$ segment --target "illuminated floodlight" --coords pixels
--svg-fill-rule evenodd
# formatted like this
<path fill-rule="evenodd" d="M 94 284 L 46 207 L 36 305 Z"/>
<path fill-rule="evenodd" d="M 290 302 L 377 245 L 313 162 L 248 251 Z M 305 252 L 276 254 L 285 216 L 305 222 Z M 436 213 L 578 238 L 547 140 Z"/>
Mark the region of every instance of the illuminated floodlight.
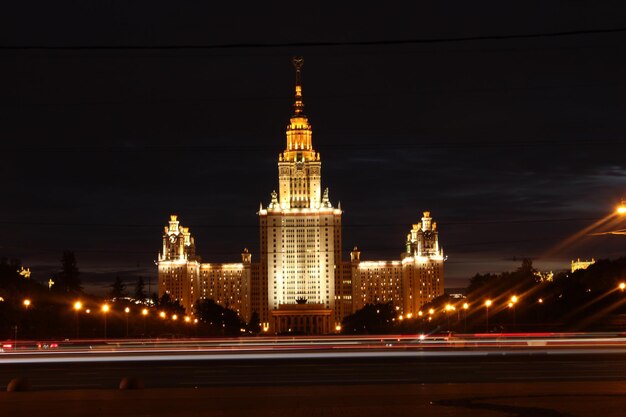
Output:
<path fill-rule="evenodd" d="M 128 307 L 126 307 L 124 311 L 125 311 L 126 314 L 130 313 L 130 308 Z"/>
<path fill-rule="evenodd" d="M 486 307 L 490 307 L 492 304 L 492 300 L 489 299 L 485 301 L 485 305 Z"/>
<path fill-rule="evenodd" d="M 24 304 L 25 308 L 28 308 L 31 304 L 31 300 L 29 299 L 24 299 L 23 302 L 23 306 Z"/>
<path fill-rule="evenodd" d="M 73 306 L 74 310 L 79 311 L 82 309 L 83 305 L 81 301 L 76 301 Z"/>
<path fill-rule="evenodd" d="M 146 316 L 147 314 L 148 316 L 148 309 L 144 308 L 142 311 L 142 315 Z"/>
<path fill-rule="evenodd" d="M 468 303 L 464 303 L 463 305 L 463 309 L 467 310 L 469 308 L 469 304 Z"/>
<path fill-rule="evenodd" d="M 107 313 L 110 311 L 110 306 L 108 304 L 104 304 L 102 307 L 102 312 Z"/>
<path fill-rule="evenodd" d="M 626 283 L 622 282 L 621 282 L 618 287 L 621 291 L 624 291 L 626 288 Z"/>

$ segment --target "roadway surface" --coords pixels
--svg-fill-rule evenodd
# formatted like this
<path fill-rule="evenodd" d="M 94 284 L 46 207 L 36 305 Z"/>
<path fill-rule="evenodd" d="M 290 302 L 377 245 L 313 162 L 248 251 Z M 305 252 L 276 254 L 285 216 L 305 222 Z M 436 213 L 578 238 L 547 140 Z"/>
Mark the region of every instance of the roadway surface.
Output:
<path fill-rule="evenodd" d="M 140 343 L 112 342 L 62 346 L 57 351 L 15 350 L 0 354 L 0 381 L 3 389 L 9 380 L 16 377 L 28 378 L 34 390 L 24 393 L 0 393 L 0 415 L 63 415 L 67 417 L 92 414 L 98 416 L 236 416 L 398 416 L 409 415 L 557 417 L 564 416 L 624 416 L 626 408 L 626 339 L 618 337 L 563 337 L 440 339 L 417 341 L 411 338 L 385 339 L 281 339 L 242 341 L 187 341 L 168 343 Z M 135 376 L 143 379 L 146 389 L 137 391 L 116 390 L 123 376 Z"/>

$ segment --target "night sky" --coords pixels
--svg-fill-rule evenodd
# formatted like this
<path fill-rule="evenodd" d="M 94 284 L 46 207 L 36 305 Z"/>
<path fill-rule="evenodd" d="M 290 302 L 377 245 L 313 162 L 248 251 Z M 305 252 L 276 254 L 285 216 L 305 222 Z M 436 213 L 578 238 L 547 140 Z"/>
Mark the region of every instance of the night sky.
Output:
<path fill-rule="evenodd" d="M 198 253 L 208 262 L 237 262 L 242 248 L 249 247 L 258 261 L 258 206 L 269 202 L 271 191 L 277 188 L 277 155 L 285 147 L 285 129 L 292 110 L 294 75 L 291 56 L 304 55 L 303 84 L 305 110 L 313 127 L 313 144 L 321 154 L 323 187 L 329 187 L 331 200 L 344 208 L 343 250 L 359 245 L 363 259 L 399 259 L 408 229 L 429 209 L 437 222 L 446 255 L 446 287 L 463 286 L 474 273 L 515 269 L 522 257 L 532 257 L 541 270 L 567 269 L 572 258 L 617 257 L 626 254 L 625 236 L 588 236 L 555 250 L 560 242 L 610 213 L 626 193 L 626 13 L 620 1 L 586 9 L 585 2 L 524 2 L 518 9 L 505 2 L 416 2 L 410 7 L 335 4 L 330 8 L 289 3 L 218 4 L 214 2 L 101 2 L 100 6 L 77 1 L 63 7 L 53 2 L 13 2 L 0 13 L 0 139 L 1 143 L 0 256 L 21 258 L 33 271 L 33 278 L 44 281 L 59 267 L 62 250 L 75 250 L 86 288 L 96 290 L 110 284 L 117 273 L 130 283 L 138 274 L 155 278 L 162 231 L 171 212 L 195 235 Z M 626 228 L 626 222 L 615 220 L 604 228 Z"/>

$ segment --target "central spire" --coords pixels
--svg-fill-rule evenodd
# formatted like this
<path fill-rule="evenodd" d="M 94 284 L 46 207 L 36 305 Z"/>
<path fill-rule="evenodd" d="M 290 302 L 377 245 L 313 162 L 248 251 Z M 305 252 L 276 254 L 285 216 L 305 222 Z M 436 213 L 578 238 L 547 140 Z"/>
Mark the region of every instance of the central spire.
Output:
<path fill-rule="evenodd" d="M 296 56 L 292 58 L 292 62 L 296 71 L 295 95 L 294 110 L 295 115 L 299 115 L 303 114 L 303 110 L 304 106 L 302 99 L 301 74 L 304 63 L 304 58 L 300 56 Z"/>
<path fill-rule="evenodd" d="M 313 160 L 317 157 L 312 145 L 312 134 L 311 127 L 306 116 L 303 111 L 304 107 L 302 96 L 301 75 L 304 62 L 304 58 L 300 56 L 296 56 L 292 58 L 292 63 L 295 69 L 296 76 L 295 91 L 294 114 L 291 116 L 289 125 L 287 127 L 287 145 L 284 154 L 281 156 L 287 160 L 295 160 L 296 156 L 300 159 Z"/>

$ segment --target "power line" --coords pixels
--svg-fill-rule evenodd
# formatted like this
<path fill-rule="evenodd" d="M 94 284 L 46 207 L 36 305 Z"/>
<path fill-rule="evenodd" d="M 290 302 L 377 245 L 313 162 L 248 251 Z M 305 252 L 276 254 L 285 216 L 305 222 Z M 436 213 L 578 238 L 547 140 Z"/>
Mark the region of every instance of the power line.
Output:
<path fill-rule="evenodd" d="M 223 44 L 189 44 L 167 45 L 1 45 L 0 50 L 30 50 L 53 51 L 59 50 L 66 51 L 108 51 L 171 50 L 213 50 L 236 49 L 260 49 L 293 48 L 342 47 L 394 46 L 414 45 L 421 44 L 452 43 L 493 40 L 498 41 L 504 40 L 527 39 L 549 38 L 622 33 L 626 32 L 626 28 L 611 28 L 607 29 L 590 29 L 563 31 L 512 34 L 451 37 L 374 40 L 352 41 L 324 41 L 302 42 L 255 42 Z"/>
<path fill-rule="evenodd" d="M 167 222 L 161 224 L 151 223 L 117 223 L 57 222 L 35 222 L 13 221 L 1 220 L 0 225 L 22 226 L 71 227 L 110 228 L 144 228 L 159 229 L 163 227 Z M 441 226 L 482 225 L 544 223 L 556 223 L 586 221 L 596 221 L 601 218 L 581 217 L 571 217 L 569 218 L 552 218 L 530 219 L 490 220 L 458 221 L 454 221 L 442 223 L 441 221 L 436 222 Z M 192 229 L 247 229 L 252 228 L 259 229 L 259 223 L 251 224 L 200 223 L 196 224 L 191 223 L 186 226 Z M 399 227 L 410 227 L 412 223 L 343 223 L 338 227 L 345 228 Z M 273 226 L 269 225 L 266 227 L 279 227 L 284 229 L 295 228 L 300 229 L 330 227 L 335 227 L 332 224 L 327 226 L 321 224 L 319 225 L 289 226 Z"/>

